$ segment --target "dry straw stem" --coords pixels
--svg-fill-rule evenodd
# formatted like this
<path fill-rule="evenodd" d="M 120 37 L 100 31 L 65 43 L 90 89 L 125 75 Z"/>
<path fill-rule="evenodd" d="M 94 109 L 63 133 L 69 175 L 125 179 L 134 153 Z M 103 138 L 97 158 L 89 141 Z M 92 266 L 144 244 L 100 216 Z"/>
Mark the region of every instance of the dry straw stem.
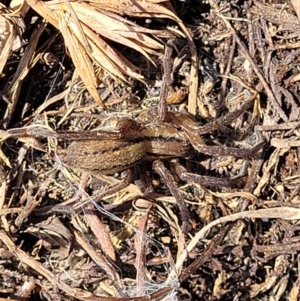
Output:
<path fill-rule="evenodd" d="M 150 209 L 148 209 L 143 216 L 141 216 L 138 222 L 138 230 L 136 234 L 135 233 L 134 244 L 135 248 L 137 251 L 137 255 L 135 265 L 137 272 L 136 278 L 137 288 L 137 295 L 143 295 L 145 292 L 145 281 L 146 259 L 146 250 L 147 242 L 146 238 L 147 230 L 147 225 L 149 217 Z"/>
<path fill-rule="evenodd" d="M 95 236 L 98 240 L 104 253 L 107 256 L 114 261 L 116 261 L 116 258 L 114 248 L 110 238 L 108 229 L 107 229 L 102 221 L 98 216 L 96 213 L 96 209 L 92 203 L 88 203 L 86 206 L 88 210 L 87 210 L 85 214 L 85 218 Z"/>
<path fill-rule="evenodd" d="M 223 217 L 215 220 L 204 227 L 198 232 L 196 234 L 189 243 L 188 245 L 177 261 L 175 267 L 169 275 L 167 282 L 173 280 L 176 276 L 178 271 L 180 271 L 184 262 L 188 256 L 200 240 L 205 238 L 208 233 L 209 233 L 210 229 L 220 224 L 223 224 L 228 222 L 232 222 L 240 219 L 251 218 L 272 218 L 270 219 L 279 218 L 289 220 L 300 220 L 300 208 L 284 207 L 277 207 L 275 208 L 261 209 L 253 211 L 248 211 L 240 212 Z"/>
<path fill-rule="evenodd" d="M 162 38 L 171 38 L 175 35 L 168 30 L 152 30 L 138 25 L 126 19 L 123 15 L 138 17 L 157 18 L 168 18 L 178 23 L 187 38 L 191 48 L 193 65 L 192 63 L 191 78 L 192 82 L 191 91 L 192 95 L 196 100 L 197 82 L 197 58 L 195 46 L 188 31 L 182 22 L 173 12 L 171 7 L 168 1 L 128 1 L 124 0 L 120 1 L 61 1 L 57 0 L 45 2 L 32 0 L 27 0 L 28 4 L 49 22 L 59 29 L 64 37 L 66 45 L 81 78 L 94 99 L 103 105 L 96 89 L 97 85 L 97 78 L 95 74 L 94 67 L 100 66 L 112 75 L 125 81 L 128 75 L 143 82 L 143 76 L 139 74 L 137 68 L 127 60 L 118 52 L 107 43 L 107 39 L 117 42 L 132 48 L 144 55 L 148 60 L 152 61 L 150 55 L 159 55 L 165 46 L 151 36 Z"/>
<path fill-rule="evenodd" d="M 300 22 L 300 4 L 298 0 L 291 0 L 291 2 L 295 10 L 295 11 L 297 14 L 299 20 Z"/>
<path fill-rule="evenodd" d="M 34 259 L 25 252 L 15 245 L 13 241 L 9 237 L 6 232 L 1 230 L 0 233 L 0 240 L 15 257 L 24 265 L 29 267 L 34 270 L 48 280 L 54 287 L 59 289 L 63 291 L 66 295 L 71 296 L 77 299 L 85 301 L 133 301 L 156 300 L 163 300 L 164 297 L 169 295 L 173 292 L 173 288 L 168 286 L 158 290 L 158 291 L 149 295 L 140 297 L 124 297 L 120 298 L 116 297 L 103 297 L 97 296 L 87 291 L 80 289 L 71 287 L 65 283 L 59 280 L 59 278 L 46 268 L 39 262 Z"/>
<path fill-rule="evenodd" d="M 105 255 L 101 253 L 96 251 L 82 235 L 76 230 L 74 230 L 73 233 L 75 238 L 77 242 L 87 253 L 97 265 L 103 269 L 109 278 L 109 279 L 113 280 L 114 283 L 116 287 L 120 289 L 122 286 L 119 276 L 115 270 L 113 266 L 109 261 Z M 72 223 L 76 224 L 76 221 L 73 217 Z"/>
<path fill-rule="evenodd" d="M 25 24 L 21 16 L 21 12 L 16 15 L 14 10 L 5 6 L 4 4 L 0 3 L 0 76 L 2 73 L 3 69 L 6 64 L 7 60 L 11 53 L 13 51 L 21 47 L 21 42 L 20 37 L 25 30 Z"/>
<path fill-rule="evenodd" d="M 40 36 L 44 30 L 46 25 L 43 23 L 35 28 L 35 29 L 29 40 L 28 46 L 25 50 L 21 59 L 18 65 L 18 67 L 13 77 L 6 85 L 3 90 L 3 94 L 7 94 L 9 98 L 10 102 L 8 105 L 4 115 L 4 127 L 7 127 L 11 119 L 17 105 L 22 86 L 24 80 L 32 67 L 36 64 L 37 60 L 34 60 L 35 57 L 37 44 Z"/>

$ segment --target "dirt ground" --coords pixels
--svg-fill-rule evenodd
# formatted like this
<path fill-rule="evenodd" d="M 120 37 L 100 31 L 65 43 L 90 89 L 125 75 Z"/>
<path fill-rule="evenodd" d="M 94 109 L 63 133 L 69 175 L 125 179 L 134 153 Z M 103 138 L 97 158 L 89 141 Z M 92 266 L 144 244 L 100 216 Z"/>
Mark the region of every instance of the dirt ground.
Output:
<path fill-rule="evenodd" d="M 1 1 L 0 9 L 0 121 L 1 125 L 0 176 L 0 300 L 93 300 L 98 301 L 135 300 L 284 300 L 299 301 L 300 201 L 299 103 L 300 95 L 300 2 L 296 0 L 225 1 L 203 0 L 169 1 L 37 1 L 22 2 Z"/>

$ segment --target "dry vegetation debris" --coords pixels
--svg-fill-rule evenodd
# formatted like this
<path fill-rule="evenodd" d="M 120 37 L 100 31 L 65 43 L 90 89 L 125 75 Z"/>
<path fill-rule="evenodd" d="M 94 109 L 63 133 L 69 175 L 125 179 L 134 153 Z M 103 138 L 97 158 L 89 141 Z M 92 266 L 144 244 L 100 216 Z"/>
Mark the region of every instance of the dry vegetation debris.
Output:
<path fill-rule="evenodd" d="M 150 300 L 299 300 L 299 238 L 300 202 L 299 101 L 300 5 L 298 0 L 234 1 L 168 1 L 152 0 L 28 1 L 2 1 L 0 8 L 0 83 L 1 116 L 0 185 L 0 300 Z M 161 152 L 160 161 L 153 158 L 155 153 Z"/>

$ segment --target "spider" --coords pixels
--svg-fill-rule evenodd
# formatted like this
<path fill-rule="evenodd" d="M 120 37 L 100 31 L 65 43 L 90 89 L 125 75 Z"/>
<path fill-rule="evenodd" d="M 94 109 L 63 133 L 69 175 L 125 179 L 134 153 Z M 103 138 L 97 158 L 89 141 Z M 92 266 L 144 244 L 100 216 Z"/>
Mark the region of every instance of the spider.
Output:
<path fill-rule="evenodd" d="M 180 211 L 184 230 L 187 230 L 189 215 L 183 197 L 177 187 L 172 175 L 164 165 L 162 160 L 181 157 L 190 157 L 193 149 L 201 153 L 216 156 L 232 155 L 241 158 L 245 158 L 254 155 L 261 147 L 264 141 L 260 140 L 252 149 L 242 149 L 230 147 L 214 146 L 205 145 L 201 137 L 202 134 L 209 133 L 225 124 L 229 124 L 247 109 L 253 101 L 253 94 L 240 109 L 201 127 L 187 114 L 167 112 L 165 122 L 153 121 L 153 116 L 158 114 L 157 110 L 149 110 L 136 121 L 129 119 L 119 119 L 116 130 L 112 131 L 90 132 L 69 132 L 58 134 L 58 138 L 63 138 L 76 139 L 68 146 L 66 154 L 62 160 L 66 165 L 79 171 L 95 174 L 113 174 L 127 169 L 127 175 L 121 184 L 104 191 L 107 195 L 117 191 L 129 185 L 131 181 L 131 167 L 143 160 L 153 160 L 153 168 L 160 176 L 166 184 L 175 198 Z M 188 173 L 178 164 L 176 170 L 179 177 L 183 180 L 218 186 L 228 185 L 228 179 L 221 179 Z M 104 197 L 101 193 L 98 198 Z"/>
<path fill-rule="evenodd" d="M 135 120 L 127 118 L 118 118 L 113 130 L 111 124 L 114 120 L 108 120 L 107 130 L 95 131 L 60 131 L 39 130 L 35 128 L 27 129 L 25 134 L 74 140 L 68 147 L 62 161 L 68 166 L 82 172 L 86 172 L 94 175 L 101 174 L 113 174 L 117 172 L 126 171 L 126 176 L 120 184 L 110 187 L 103 193 L 93 195 L 94 199 L 99 200 L 105 196 L 116 192 L 130 184 L 132 177 L 131 167 L 143 160 L 153 160 L 153 169 L 163 180 L 176 200 L 181 215 L 183 232 L 187 232 L 189 223 L 189 212 L 186 206 L 185 201 L 171 173 L 165 166 L 162 160 L 173 158 L 190 158 L 193 150 L 212 156 L 220 156 L 229 155 L 241 158 L 252 156 L 261 148 L 264 142 L 261 138 L 252 149 L 244 149 L 214 145 L 206 145 L 200 136 L 214 131 L 231 123 L 251 106 L 258 95 L 246 93 L 246 101 L 239 109 L 200 127 L 189 114 L 168 112 L 166 100 L 168 88 L 170 81 L 170 64 L 165 63 L 165 71 L 162 83 L 160 101 L 157 109 L 148 109 Z M 186 181 L 197 182 L 204 185 L 226 186 L 230 184 L 230 179 L 221 179 L 189 173 L 180 165 L 175 164 L 175 171 L 180 179 Z M 24 131 L 17 129 L 11 129 L 6 132 L 11 135 L 22 135 Z"/>
<path fill-rule="evenodd" d="M 135 120 L 127 118 L 108 119 L 105 125 L 108 130 L 94 131 L 53 131 L 46 127 L 34 126 L 18 129 L 7 130 L 6 134 L 13 136 L 20 136 L 29 135 L 48 138 L 53 137 L 62 139 L 74 140 L 68 147 L 62 161 L 68 166 L 76 170 L 94 175 L 101 174 L 113 174 L 117 172 L 126 171 L 126 175 L 122 182 L 117 185 L 110 187 L 105 192 L 93 194 L 93 199 L 97 201 L 124 188 L 130 184 L 132 180 L 131 167 L 143 160 L 153 160 L 153 169 L 163 180 L 170 190 L 176 201 L 181 215 L 183 231 L 187 232 L 189 221 L 189 213 L 182 195 L 177 186 L 171 173 L 164 165 L 163 160 L 175 158 L 189 158 L 194 150 L 212 156 L 220 156 L 229 155 L 241 158 L 253 156 L 262 146 L 264 142 L 260 136 L 256 145 L 250 149 L 244 149 L 215 145 L 206 145 L 200 135 L 212 132 L 231 123 L 251 106 L 257 97 L 257 93 L 249 94 L 246 89 L 246 100 L 241 108 L 200 127 L 189 114 L 167 112 L 166 93 L 162 96 L 158 109 L 149 109 L 145 111 Z M 227 186 L 231 185 L 231 179 L 203 176 L 187 172 L 183 166 L 172 162 L 177 176 L 184 181 L 210 186 Z M 164 90 L 168 89 L 165 84 Z"/>

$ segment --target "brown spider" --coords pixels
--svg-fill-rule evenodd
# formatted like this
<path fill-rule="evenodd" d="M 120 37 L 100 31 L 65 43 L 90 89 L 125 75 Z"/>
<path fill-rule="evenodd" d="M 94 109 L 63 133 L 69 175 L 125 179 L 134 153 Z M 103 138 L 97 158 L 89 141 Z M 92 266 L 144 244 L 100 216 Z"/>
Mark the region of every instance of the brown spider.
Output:
<path fill-rule="evenodd" d="M 86 172 L 93 174 L 112 174 L 129 169 L 142 160 L 154 160 L 153 165 L 154 170 L 159 174 L 169 188 L 176 200 L 181 213 L 181 217 L 183 222 L 183 230 L 187 229 L 189 215 L 183 197 L 177 187 L 172 175 L 160 160 L 181 157 L 190 157 L 192 148 L 202 153 L 214 156 L 232 155 L 236 157 L 244 158 L 254 155 L 261 147 L 264 141 L 259 141 L 252 149 L 242 149 L 230 147 L 212 146 L 206 146 L 200 135 L 211 132 L 216 129 L 225 124 L 229 124 L 247 109 L 251 104 L 255 96 L 251 96 L 247 101 L 240 109 L 202 127 L 200 127 L 194 122 L 192 118 L 185 114 L 167 112 L 166 117 L 167 122 L 151 121 L 154 111 L 147 111 L 147 114 L 135 121 L 128 119 L 120 119 L 116 130 L 112 131 L 91 132 L 91 131 L 70 132 L 61 133 L 57 132 L 58 138 L 66 138 L 74 140 L 67 148 L 67 152 L 63 159 L 65 164 L 79 171 Z M 203 176 L 187 173 L 183 167 L 176 165 L 176 170 L 180 178 L 186 181 L 191 181 L 206 185 L 228 185 L 230 179 L 221 179 Z M 107 195 L 117 191 L 129 185 L 131 181 L 131 174 L 129 171 L 126 177 L 121 184 L 110 188 L 104 193 Z M 103 194 L 97 197 L 102 198 Z"/>
<path fill-rule="evenodd" d="M 170 66 L 165 61 L 165 70 L 160 101 L 158 109 L 149 109 L 135 120 L 124 118 L 118 119 L 113 131 L 108 125 L 108 130 L 96 131 L 57 131 L 41 130 L 34 127 L 26 131 L 18 129 L 11 129 L 6 132 L 11 135 L 20 135 L 25 134 L 74 140 L 68 147 L 62 161 L 68 166 L 77 170 L 95 175 L 100 174 L 111 174 L 127 170 L 127 175 L 121 183 L 108 189 L 103 193 L 94 195 L 94 199 L 101 199 L 105 195 L 111 194 L 129 185 L 132 179 L 130 168 L 142 160 L 154 160 L 153 168 L 165 182 L 175 199 L 180 210 L 184 231 L 188 230 L 189 213 L 182 195 L 178 189 L 172 175 L 160 160 L 172 158 L 190 157 L 193 149 L 199 152 L 213 156 L 231 155 L 244 158 L 254 155 L 261 147 L 264 141 L 260 140 L 252 149 L 242 149 L 238 148 L 206 145 L 200 136 L 211 132 L 231 123 L 251 106 L 257 94 L 250 95 L 240 109 L 203 126 L 199 126 L 188 114 L 168 112 L 166 103 L 168 82 L 170 82 Z M 217 186 L 222 185 L 228 185 L 230 179 L 221 179 L 189 173 L 181 166 L 176 163 L 175 170 L 181 180 Z"/>

